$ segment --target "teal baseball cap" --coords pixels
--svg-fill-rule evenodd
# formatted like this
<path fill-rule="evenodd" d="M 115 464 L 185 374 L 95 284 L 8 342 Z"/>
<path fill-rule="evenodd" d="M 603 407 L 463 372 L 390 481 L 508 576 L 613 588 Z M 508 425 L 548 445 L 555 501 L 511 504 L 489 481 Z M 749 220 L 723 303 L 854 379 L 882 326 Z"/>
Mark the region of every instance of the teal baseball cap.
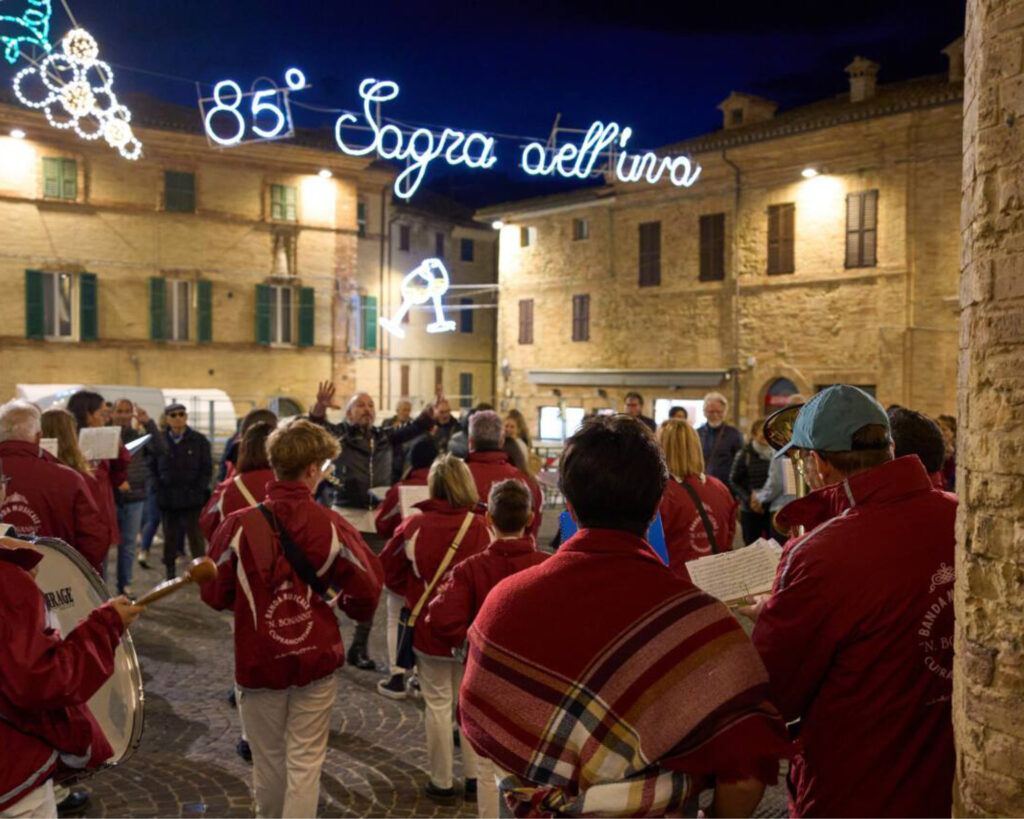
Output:
<path fill-rule="evenodd" d="M 774 458 L 780 457 L 793 447 L 824 452 L 841 452 L 854 450 L 853 435 L 865 425 L 883 425 L 888 433 L 890 426 L 887 414 L 879 402 L 863 390 L 850 385 L 839 384 L 830 387 L 814 395 L 801 409 L 794 423 L 791 441 L 775 452 Z M 886 442 L 873 448 L 886 448 L 892 443 L 888 434 Z"/>

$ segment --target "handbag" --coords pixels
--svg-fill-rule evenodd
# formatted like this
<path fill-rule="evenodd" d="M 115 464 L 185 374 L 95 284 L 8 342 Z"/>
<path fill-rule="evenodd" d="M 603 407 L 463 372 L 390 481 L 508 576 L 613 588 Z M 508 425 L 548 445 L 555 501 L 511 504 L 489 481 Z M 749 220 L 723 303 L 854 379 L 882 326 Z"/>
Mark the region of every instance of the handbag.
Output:
<path fill-rule="evenodd" d="M 433 577 L 427 586 L 413 609 L 403 606 L 399 618 L 397 640 L 396 665 L 410 670 L 415 664 L 413 642 L 415 625 L 424 606 L 435 586 L 447 570 L 472 522 L 474 515 L 473 511 L 467 513 L 458 532 Z"/>
<path fill-rule="evenodd" d="M 703 525 L 709 541 L 713 555 L 719 552 L 711 523 L 703 503 L 701 502 L 694 489 L 683 480 L 679 482 L 682 487 L 687 493 L 693 501 L 702 520 Z"/>

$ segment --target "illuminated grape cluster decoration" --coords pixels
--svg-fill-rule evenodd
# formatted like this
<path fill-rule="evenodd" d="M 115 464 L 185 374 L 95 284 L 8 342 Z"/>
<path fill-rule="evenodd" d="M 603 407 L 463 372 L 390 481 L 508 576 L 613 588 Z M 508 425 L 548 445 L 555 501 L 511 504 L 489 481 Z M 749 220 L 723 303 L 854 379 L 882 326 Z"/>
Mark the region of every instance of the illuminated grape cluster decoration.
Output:
<path fill-rule="evenodd" d="M 114 79 L 113 71 L 107 63 L 98 59 L 99 49 L 96 40 L 85 29 L 77 28 L 68 32 L 61 42 L 61 50 L 50 53 L 37 64 L 22 70 L 14 77 L 13 88 L 20 101 L 28 107 L 43 110 L 50 124 L 56 129 L 72 129 L 84 140 L 104 139 L 126 159 L 133 160 L 140 158 L 143 144 L 135 137 L 130 123 L 131 114 L 128 108 L 119 102 L 112 88 Z"/>

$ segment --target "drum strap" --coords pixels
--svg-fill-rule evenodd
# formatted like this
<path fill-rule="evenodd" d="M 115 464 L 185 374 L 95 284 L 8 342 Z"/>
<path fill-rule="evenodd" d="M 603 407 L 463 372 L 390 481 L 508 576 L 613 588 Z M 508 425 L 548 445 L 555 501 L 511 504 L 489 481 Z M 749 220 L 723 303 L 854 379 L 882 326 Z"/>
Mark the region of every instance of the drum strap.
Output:
<path fill-rule="evenodd" d="M 257 508 L 261 511 L 272 531 L 280 542 L 286 559 L 298 576 L 330 605 L 334 605 L 335 601 L 330 595 L 327 583 L 317 573 L 313 566 L 272 512 L 263 504 L 258 504 Z"/>
<path fill-rule="evenodd" d="M 241 474 L 234 476 L 233 482 L 250 507 L 255 507 L 259 505 L 258 502 L 243 482 Z"/>

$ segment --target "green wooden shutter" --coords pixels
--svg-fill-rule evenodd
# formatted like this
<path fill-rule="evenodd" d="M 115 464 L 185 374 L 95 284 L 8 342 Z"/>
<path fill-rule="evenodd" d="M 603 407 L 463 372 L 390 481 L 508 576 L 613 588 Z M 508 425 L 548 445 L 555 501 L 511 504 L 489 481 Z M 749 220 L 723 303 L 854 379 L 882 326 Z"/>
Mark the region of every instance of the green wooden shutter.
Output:
<path fill-rule="evenodd" d="M 161 277 L 151 277 L 149 281 L 150 285 L 150 339 L 154 341 L 162 341 L 166 339 L 166 281 Z"/>
<path fill-rule="evenodd" d="M 191 213 L 195 211 L 195 174 L 185 172 L 165 171 L 165 210 L 171 212 Z"/>
<path fill-rule="evenodd" d="M 26 315 L 26 338 L 43 340 L 45 328 L 44 315 L 44 276 L 40 271 L 26 270 L 25 275 Z"/>
<path fill-rule="evenodd" d="M 61 162 L 60 158 L 51 158 L 47 157 L 42 160 L 43 165 L 44 183 L 44 196 L 48 198 L 59 198 L 61 195 L 61 181 L 62 177 Z"/>
<path fill-rule="evenodd" d="M 98 286 L 96 274 L 82 273 L 79 277 L 79 290 L 80 322 L 79 337 L 81 341 L 96 341 L 98 337 L 98 317 L 97 294 Z"/>
<path fill-rule="evenodd" d="M 208 343 L 212 341 L 212 282 L 205 280 L 199 280 L 197 284 L 197 335 L 199 343 Z"/>
<path fill-rule="evenodd" d="M 378 316 L 377 306 L 378 300 L 376 296 L 367 296 L 363 298 L 364 332 L 363 349 L 369 351 L 377 351 L 377 338 Z"/>
<path fill-rule="evenodd" d="M 297 221 L 297 188 L 294 186 L 283 186 L 284 198 L 284 215 L 282 218 L 288 221 Z"/>
<path fill-rule="evenodd" d="M 283 190 L 281 185 L 272 184 L 270 187 L 271 199 L 271 206 L 270 215 L 272 220 L 282 220 L 284 211 L 283 198 Z"/>
<path fill-rule="evenodd" d="M 68 200 L 75 200 L 77 197 L 77 161 L 70 159 L 61 159 L 62 177 L 62 183 L 61 198 Z"/>
<path fill-rule="evenodd" d="M 256 328 L 256 343 L 265 346 L 269 346 L 271 342 L 271 325 L 272 289 L 270 285 L 256 285 L 256 312 L 255 316 Z"/>
<path fill-rule="evenodd" d="M 309 347 L 314 345 L 315 333 L 315 315 L 314 311 L 315 303 L 315 292 L 313 288 L 303 286 L 299 291 L 298 331 L 298 347 Z"/>

